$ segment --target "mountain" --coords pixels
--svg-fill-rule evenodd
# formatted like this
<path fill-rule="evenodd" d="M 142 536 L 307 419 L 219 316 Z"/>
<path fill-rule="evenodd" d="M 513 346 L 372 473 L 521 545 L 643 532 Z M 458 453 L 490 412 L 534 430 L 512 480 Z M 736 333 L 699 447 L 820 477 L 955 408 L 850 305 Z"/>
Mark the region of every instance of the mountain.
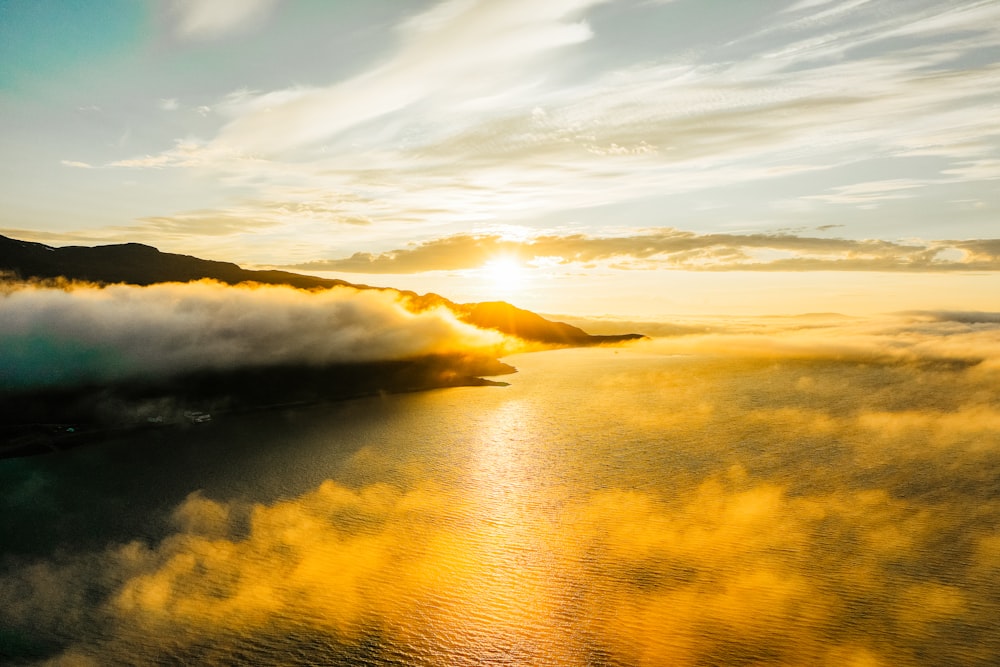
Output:
<path fill-rule="evenodd" d="M 396 360 L 343 362 L 315 364 L 306 361 L 214 367 L 166 373 L 143 373 L 110 380 L 90 376 L 22 385 L 0 382 L 0 458 L 46 453 L 101 442 L 137 431 L 210 427 L 213 416 L 223 419 L 245 411 L 299 406 L 357 397 L 449 387 L 506 384 L 489 378 L 517 371 L 511 366 L 481 354 L 445 353 Z M 150 246 L 133 243 L 88 247 L 57 247 L 0 236 L 0 279 L 67 279 L 102 284 L 124 283 L 140 285 L 210 279 L 229 284 L 252 282 L 316 290 L 345 286 L 361 290 L 388 289 L 275 270 L 246 270 L 236 264 L 162 252 Z M 437 295 L 390 290 L 403 296 L 406 306 L 415 312 L 446 306 L 462 320 L 479 327 L 498 330 L 528 341 L 560 346 L 580 346 L 634 339 L 641 335 L 592 336 L 581 329 L 502 302 L 458 304 Z M 18 364 L 18 347 L 7 350 Z M 45 363 L 60 365 L 57 357 Z M 62 351 L 74 355 L 73 346 Z"/>
<path fill-rule="evenodd" d="M 7 270 L 22 278 L 64 278 L 99 283 L 125 283 L 143 285 L 165 282 L 188 282 L 208 278 L 231 284 L 249 281 L 272 284 L 282 284 L 305 289 L 344 286 L 367 288 L 363 285 L 354 285 L 346 281 L 322 278 L 275 270 L 257 271 L 244 269 L 233 263 L 201 259 L 192 256 L 161 252 L 153 247 L 136 243 L 117 244 L 91 247 L 79 246 L 56 247 L 0 236 L 0 271 Z"/>
<path fill-rule="evenodd" d="M 505 302 L 484 302 L 471 304 L 460 304 L 455 306 L 460 318 L 481 328 L 495 329 L 522 339 L 560 345 L 581 346 L 618 342 L 643 338 L 642 334 L 602 335 L 592 335 L 577 327 L 561 322 L 550 321 L 533 312 L 521 309 Z"/>
<path fill-rule="evenodd" d="M 0 236 L 0 269 L 23 279 L 36 278 L 47 279 L 62 278 L 99 283 L 125 283 L 143 285 L 165 282 L 187 282 L 210 278 L 228 284 L 247 282 L 283 285 L 304 289 L 319 289 L 345 286 L 360 289 L 387 289 L 277 270 L 249 270 L 229 262 L 207 260 L 191 256 L 164 252 L 147 245 L 132 243 L 88 247 L 82 246 L 57 247 Z M 583 346 L 632 340 L 644 337 L 640 334 L 592 335 L 575 326 L 545 319 L 539 315 L 504 302 L 457 304 L 435 294 L 420 295 L 405 291 L 399 292 L 409 297 L 414 308 L 444 306 L 452 310 L 460 319 L 481 328 L 493 329 L 528 341 L 554 345 Z"/>

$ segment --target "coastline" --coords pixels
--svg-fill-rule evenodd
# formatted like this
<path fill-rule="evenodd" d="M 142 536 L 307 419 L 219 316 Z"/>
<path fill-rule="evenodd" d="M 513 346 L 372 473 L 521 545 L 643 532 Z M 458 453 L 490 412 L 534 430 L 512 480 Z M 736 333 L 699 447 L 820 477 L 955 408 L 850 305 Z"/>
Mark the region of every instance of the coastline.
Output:
<path fill-rule="evenodd" d="M 42 455 L 97 444 L 118 436 L 153 431 L 209 427 L 216 417 L 318 405 L 384 395 L 418 392 L 457 387 L 504 387 L 510 384 L 489 377 L 516 373 L 516 368 L 494 359 L 442 355 L 394 362 L 378 362 L 327 367 L 275 367 L 195 374 L 161 380 L 16 392 L 9 391 L 1 397 L 0 459 Z"/>

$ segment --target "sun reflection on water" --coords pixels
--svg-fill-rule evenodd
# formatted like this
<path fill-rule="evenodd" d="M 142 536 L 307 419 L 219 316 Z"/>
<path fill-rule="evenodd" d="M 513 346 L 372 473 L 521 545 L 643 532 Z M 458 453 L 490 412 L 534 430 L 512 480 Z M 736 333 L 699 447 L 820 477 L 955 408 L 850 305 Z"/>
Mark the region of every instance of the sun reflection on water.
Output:
<path fill-rule="evenodd" d="M 449 642 L 435 641 L 441 664 L 515 665 L 532 664 L 574 664 L 580 660 L 568 638 L 573 635 L 567 616 L 559 612 L 567 585 L 565 564 L 558 561 L 562 551 L 552 541 L 558 536 L 554 516 L 558 499 L 553 497 L 552 471 L 544 469 L 533 427 L 539 421 L 532 405 L 525 401 L 513 400 L 502 403 L 483 418 L 483 426 L 469 443 L 469 468 L 462 495 L 470 503 L 471 521 L 456 554 L 470 570 L 453 591 L 463 600 L 450 619 L 456 626 Z"/>

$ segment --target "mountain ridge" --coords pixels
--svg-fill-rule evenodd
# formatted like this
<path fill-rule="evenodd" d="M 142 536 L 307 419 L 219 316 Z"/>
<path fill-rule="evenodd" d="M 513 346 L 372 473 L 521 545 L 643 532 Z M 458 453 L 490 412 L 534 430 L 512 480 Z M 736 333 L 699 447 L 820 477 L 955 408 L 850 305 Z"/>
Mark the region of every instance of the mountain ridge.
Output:
<path fill-rule="evenodd" d="M 340 286 L 363 290 L 389 290 L 404 295 L 414 309 L 420 310 L 441 305 L 455 313 L 458 318 L 477 327 L 496 330 L 528 341 L 550 345 L 578 347 L 640 339 L 643 334 L 593 335 L 570 324 L 548 320 L 537 314 L 501 301 L 459 304 L 433 293 L 421 295 L 411 291 L 360 284 L 279 270 L 255 270 L 242 268 L 238 264 L 161 251 L 153 246 L 137 243 L 55 247 L 40 243 L 15 239 L 0 235 L 0 271 L 5 271 L 20 279 L 68 279 L 104 284 L 122 283 L 144 285 L 167 282 L 188 282 L 209 279 L 232 285 L 248 282 L 289 286 L 301 289 L 328 289 Z"/>

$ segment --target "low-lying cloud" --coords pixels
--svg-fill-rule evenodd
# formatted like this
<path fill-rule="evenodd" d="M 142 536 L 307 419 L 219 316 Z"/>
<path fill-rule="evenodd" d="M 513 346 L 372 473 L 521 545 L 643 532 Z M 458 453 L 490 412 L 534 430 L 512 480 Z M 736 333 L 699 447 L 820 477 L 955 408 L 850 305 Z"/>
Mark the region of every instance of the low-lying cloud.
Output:
<path fill-rule="evenodd" d="M 102 288 L 76 284 L 64 289 L 16 285 L 0 293 L 0 383 L 8 388 L 105 381 L 279 364 L 326 364 L 407 359 L 432 354 L 496 351 L 504 336 L 462 323 L 446 308 L 432 308 L 416 313 L 408 310 L 400 295 L 394 291 L 335 289 L 311 292 L 280 286 L 231 286 L 205 281 L 197 283 L 146 286 L 114 285 Z"/>

